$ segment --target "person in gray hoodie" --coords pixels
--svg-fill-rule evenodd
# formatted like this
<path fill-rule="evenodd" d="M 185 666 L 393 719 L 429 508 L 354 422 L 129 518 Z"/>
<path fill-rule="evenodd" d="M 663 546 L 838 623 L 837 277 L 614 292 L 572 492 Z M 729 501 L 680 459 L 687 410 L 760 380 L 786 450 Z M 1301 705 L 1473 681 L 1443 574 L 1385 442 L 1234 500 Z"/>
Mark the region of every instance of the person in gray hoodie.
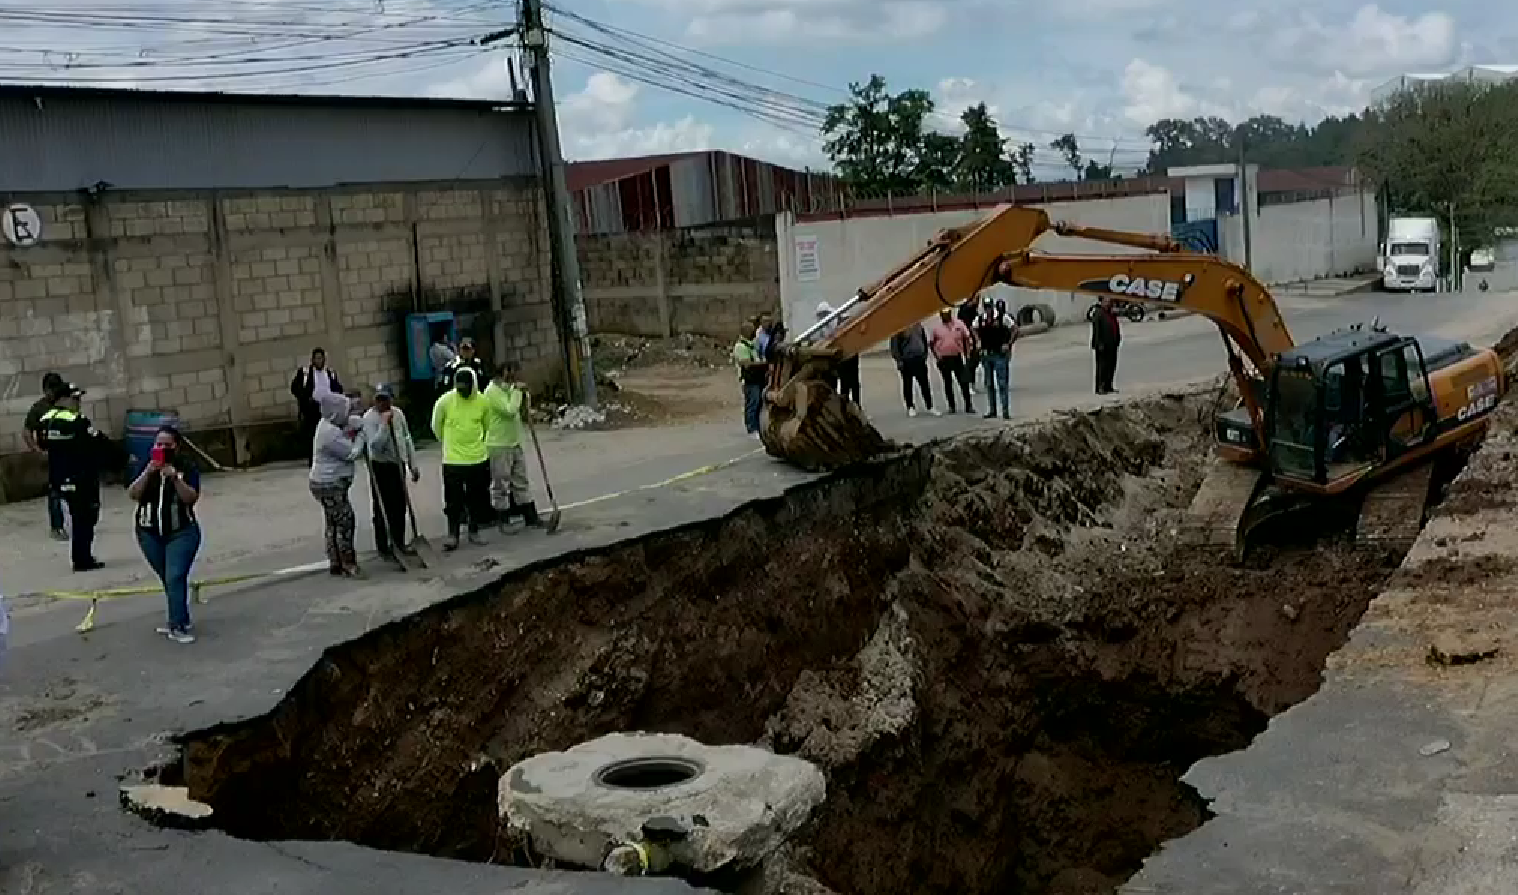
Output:
<path fill-rule="evenodd" d="M 364 453 L 366 442 L 352 409 L 349 398 L 342 394 L 326 394 L 319 399 L 320 416 L 313 440 L 313 460 L 309 475 L 310 492 L 323 509 L 325 544 L 331 574 L 337 576 L 360 577 L 354 543 L 356 518 L 348 493 L 354 480 L 356 460 Z"/>
<path fill-rule="evenodd" d="M 920 321 L 890 339 L 890 354 L 895 361 L 901 378 L 904 402 L 909 416 L 917 416 L 912 387 L 915 381 L 921 393 L 925 410 L 936 417 L 942 413 L 934 408 L 928 372 L 929 345 L 925 329 Z"/>

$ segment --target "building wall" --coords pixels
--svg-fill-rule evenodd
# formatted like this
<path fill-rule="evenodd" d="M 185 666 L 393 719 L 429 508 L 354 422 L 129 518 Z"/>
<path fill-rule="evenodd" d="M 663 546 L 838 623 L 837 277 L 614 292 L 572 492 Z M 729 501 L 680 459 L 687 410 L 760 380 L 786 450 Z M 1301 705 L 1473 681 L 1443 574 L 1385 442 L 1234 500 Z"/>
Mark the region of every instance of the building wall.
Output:
<path fill-rule="evenodd" d="M 304 188 L 366 183 L 477 180 L 532 175 L 536 170 L 531 112 L 520 109 L 500 110 L 487 103 L 469 102 L 301 98 L 0 86 L 0 129 L 6 148 L 0 155 L 0 193 L 80 190 L 102 183 L 115 190 L 233 188 Z"/>
<path fill-rule="evenodd" d="M 55 370 L 89 390 L 85 409 L 103 429 L 118 436 L 128 409 L 175 409 L 189 430 L 251 432 L 260 424 L 293 419 L 289 379 L 313 348 L 322 345 L 345 384 L 367 388 L 380 381 L 405 382 L 402 317 L 411 310 L 448 308 L 476 315 L 496 356 L 518 360 L 540 382 L 557 374 L 559 347 L 549 301 L 550 268 L 541 191 L 532 178 L 476 183 L 382 185 L 315 190 L 111 192 L 88 204 L 79 194 L 11 194 L 36 208 L 44 221 L 44 240 L 23 249 L 0 242 L 0 456 L 21 451 L 20 427 L 45 371 Z M 13 499 L 28 470 L 13 458 L 0 485 Z"/>
<path fill-rule="evenodd" d="M 1377 205 L 1374 192 L 1345 191 L 1342 195 L 1310 201 L 1263 206 L 1251 222 L 1252 261 L 1251 268 L 1257 279 L 1267 284 L 1303 281 L 1373 270 L 1377 252 Z M 1226 215 L 1219 219 L 1221 250 L 1227 259 L 1243 265 L 1245 257 L 1242 219 L 1237 215 Z"/>
<path fill-rule="evenodd" d="M 580 235 L 577 239 L 589 326 L 593 332 L 656 336 L 695 333 L 721 338 L 733 337 L 740 323 L 760 313 L 777 311 L 780 297 L 778 257 L 773 234 L 759 235 L 741 230 L 694 231 L 686 230 L 627 234 Z"/>
<path fill-rule="evenodd" d="M 776 225 L 779 254 L 781 294 L 787 328 L 797 333 L 813 323 L 818 302 L 826 301 L 836 307 L 922 249 L 939 230 L 971 223 L 988 213 L 988 209 L 963 210 L 804 220 L 788 214 L 777 216 Z M 1170 232 L 1170 201 L 1167 192 L 1143 195 L 1042 204 L 1054 220 L 1133 232 L 1163 234 Z M 996 291 L 1007 298 L 1009 309 L 1040 303 L 1054 310 L 1057 324 L 1082 323 L 1091 299 L 1068 294 L 996 287 Z M 1134 250 L 1084 240 L 1048 235 L 1037 244 L 1040 250 L 1059 253 L 1123 253 Z M 816 239 L 819 270 L 816 279 L 804 282 L 797 274 L 796 242 Z"/>

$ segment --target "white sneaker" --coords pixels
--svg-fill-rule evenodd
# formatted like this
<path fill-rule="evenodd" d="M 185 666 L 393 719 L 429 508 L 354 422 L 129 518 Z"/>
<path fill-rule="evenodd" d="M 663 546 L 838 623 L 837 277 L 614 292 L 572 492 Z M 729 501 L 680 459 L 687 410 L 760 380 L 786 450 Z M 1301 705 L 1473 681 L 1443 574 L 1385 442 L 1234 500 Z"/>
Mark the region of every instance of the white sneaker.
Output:
<path fill-rule="evenodd" d="M 907 415 L 912 418 L 916 418 L 918 414 L 916 409 L 909 407 L 907 410 Z"/>
<path fill-rule="evenodd" d="M 942 417 L 943 415 L 942 411 L 936 408 L 929 410 L 930 414 L 935 417 Z"/>

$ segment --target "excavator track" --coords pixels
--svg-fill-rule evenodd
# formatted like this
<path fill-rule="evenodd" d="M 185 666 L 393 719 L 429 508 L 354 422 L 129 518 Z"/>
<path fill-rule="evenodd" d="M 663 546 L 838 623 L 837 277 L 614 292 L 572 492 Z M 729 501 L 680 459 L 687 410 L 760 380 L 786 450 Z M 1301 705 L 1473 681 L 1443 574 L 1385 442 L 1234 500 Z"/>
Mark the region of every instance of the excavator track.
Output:
<path fill-rule="evenodd" d="M 1215 460 L 1188 509 L 1180 534 L 1186 546 L 1216 548 L 1231 551 L 1239 550 L 1241 522 L 1260 488 L 1262 476 L 1258 470 L 1221 460 Z"/>
<path fill-rule="evenodd" d="M 1425 462 L 1374 484 L 1364 497 L 1356 527 L 1356 542 L 1370 546 L 1381 546 L 1404 551 L 1411 548 L 1421 529 L 1426 506 L 1430 496 L 1435 463 Z"/>

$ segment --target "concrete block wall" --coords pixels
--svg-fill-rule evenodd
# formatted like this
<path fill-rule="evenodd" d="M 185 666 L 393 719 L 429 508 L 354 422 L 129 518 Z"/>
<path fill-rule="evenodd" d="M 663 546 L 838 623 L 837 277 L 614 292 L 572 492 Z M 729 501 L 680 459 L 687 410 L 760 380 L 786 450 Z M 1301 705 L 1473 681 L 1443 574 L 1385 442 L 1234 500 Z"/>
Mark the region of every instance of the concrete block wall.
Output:
<path fill-rule="evenodd" d="M 581 235 L 577 240 L 589 324 L 592 331 L 659 337 L 694 332 L 719 338 L 730 338 L 742 323 L 760 313 L 779 310 L 779 258 L 773 238 L 693 231 L 664 232 Z"/>
<path fill-rule="evenodd" d="M 522 179 L 436 189 L 412 185 L 227 194 L 206 191 L 102 196 L 93 202 L 76 195 L 10 195 L 5 200 L 33 205 L 43 220 L 43 241 L 23 249 L 0 241 L 0 458 L 23 451 L 20 427 L 45 371 L 55 370 L 89 390 L 85 409 L 105 431 L 118 436 L 128 409 L 174 409 L 189 430 L 242 430 L 294 418 L 288 380 L 314 347 L 322 346 L 346 384 L 367 387 L 379 381 L 406 381 L 400 321 L 407 311 L 450 307 L 459 295 L 496 322 L 492 331 L 478 334 L 496 357 L 518 361 L 528 377 L 545 382 L 558 376 L 560 349 L 550 305 L 550 264 L 542 195 L 534 180 Z M 16 492 L 15 456 L 0 466 L 0 499 Z"/>
<path fill-rule="evenodd" d="M 1377 250 L 1378 209 L 1375 194 L 1370 190 L 1329 198 L 1260 207 L 1250 226 L 1250 267 L 1256 278 L 1267 284 L 1296 282 L 1374 271 Z M 1245 259 L 1242 218 L 1236 214 L 1219 218 L 1219 237 L 1222 255 L 1241 266 Z"/>

